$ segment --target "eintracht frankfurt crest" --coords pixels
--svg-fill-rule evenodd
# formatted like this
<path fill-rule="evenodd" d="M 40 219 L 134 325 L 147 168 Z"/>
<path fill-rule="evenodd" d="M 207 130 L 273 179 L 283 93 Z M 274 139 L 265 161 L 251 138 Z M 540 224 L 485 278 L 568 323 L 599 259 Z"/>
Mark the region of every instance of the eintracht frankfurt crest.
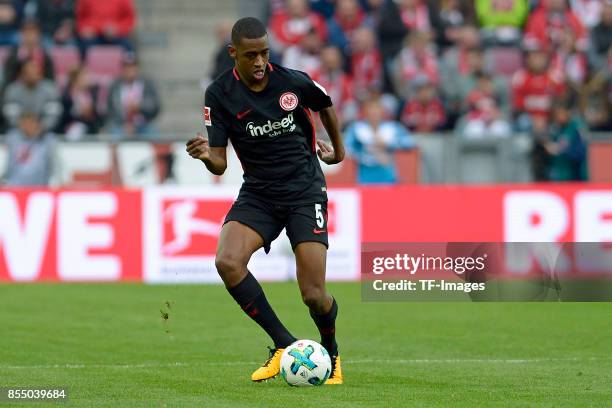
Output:
<path fill-rule="evenodd" d="M 294 93 L 290 92 L 286 92 L 281 95 L 279 99 L 279 103 L 282 109 L 286 111 L 291 111 L 295 109 L 297 107 L 298 103 L 298 98 Z"/>

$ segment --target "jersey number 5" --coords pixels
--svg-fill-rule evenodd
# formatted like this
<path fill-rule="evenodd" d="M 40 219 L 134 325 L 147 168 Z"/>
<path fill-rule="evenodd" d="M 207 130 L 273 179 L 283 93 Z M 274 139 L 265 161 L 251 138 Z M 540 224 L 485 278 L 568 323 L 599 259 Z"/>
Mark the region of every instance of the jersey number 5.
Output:
<path fill-rule="evenodd" d="M 325 223 L 324 215 L 323 214 L 322 209 L 322 205 L 320 204 L 315 204 L 315 214 L 317 226 L 319 228 L 323 228 Z"/>

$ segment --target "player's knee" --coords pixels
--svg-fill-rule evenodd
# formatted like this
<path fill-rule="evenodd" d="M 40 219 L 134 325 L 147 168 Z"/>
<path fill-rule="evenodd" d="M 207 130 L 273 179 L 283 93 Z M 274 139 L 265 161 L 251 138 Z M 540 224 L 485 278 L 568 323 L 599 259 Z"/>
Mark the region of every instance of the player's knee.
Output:
<path fill-rule="evenodd" d="M 240 272 L 246 266 L 242 260 L 237 256 L 233 254 L 227 253 L 217 254 L 215 261 L 215 265 L 219 274 L 222 276 L 226 276 L 234 274 Z"/>
<path fill-rule="evenodd" d="M 316 285 L 312 285 L 302 289 L 301 292 L 303 303 L 311 309 L 318 310 L 324 304 L 325 300 L 325 289 L 321 286 Z"/>

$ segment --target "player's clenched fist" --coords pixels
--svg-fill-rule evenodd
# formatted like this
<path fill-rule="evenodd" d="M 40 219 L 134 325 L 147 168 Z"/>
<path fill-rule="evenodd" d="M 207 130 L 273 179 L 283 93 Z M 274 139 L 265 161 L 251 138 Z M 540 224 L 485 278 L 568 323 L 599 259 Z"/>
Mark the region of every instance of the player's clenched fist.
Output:
<path fill-rule="evenodd" d="M 344 157 L 344 152 L 334 150 L 334 148 L 328 144 L 320 140 L 317 140 L 317 144 L 319 148 L 317 151 L 319 158 L 328 165 L 340 163 Z"/>
<path fill-rule="evenodd" d="M 195 159 L 206 160 L 210 160 L 210 148 L 208 139 L 199 132 L 196 137 L 189 140 L 186 144 L 186 150 L 191 157 Z"/>

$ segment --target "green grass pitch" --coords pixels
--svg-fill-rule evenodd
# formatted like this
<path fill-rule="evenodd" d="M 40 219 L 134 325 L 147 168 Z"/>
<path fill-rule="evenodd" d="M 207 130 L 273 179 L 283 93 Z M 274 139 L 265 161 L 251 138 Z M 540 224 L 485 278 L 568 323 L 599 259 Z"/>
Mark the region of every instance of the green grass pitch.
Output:
<path fill-rule="evenodd" d="M 329 286 L 339 303 L 338 335 L 345 376 L 345 385 L 304 388 L 289 387 L 279 379 L 257 384 L 250 382 L 250 374 L 267 356 L 268 338 L 240 310 L 221 285 L 150 286 L 137 284 L 71 285 L 60 284 L 0 285 L 0 387 L 68 387 L 70 396 L 65 406 L 94 407 L 396 407 L 500 406 L 539 407 L 611 406 L 612 402 L 612 303 L 362 303 L 358 283 L 337 283 Z M 318 340 L 316 329 L 300 299 L 296 283 L 264 284 L 269 300 L 287 326 L 298 337 Z"/>

